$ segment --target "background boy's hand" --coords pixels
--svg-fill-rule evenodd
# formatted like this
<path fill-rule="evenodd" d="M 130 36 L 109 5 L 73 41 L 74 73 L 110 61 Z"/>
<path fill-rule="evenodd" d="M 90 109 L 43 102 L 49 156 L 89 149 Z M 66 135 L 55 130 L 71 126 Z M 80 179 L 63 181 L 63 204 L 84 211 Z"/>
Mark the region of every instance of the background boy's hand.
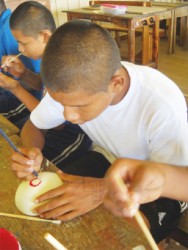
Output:
<path fill-rule="evenodd" d="M 25 148 L 20 148 L 20 150 L 22 154 L 15 152 L 13 153 L 11 158 L 12 160 L 11 167 L 14 172 L 18 178 L 27 178 L 28 180 L 32 178 L 33 178 L 33 173 L 32 175 L 33 170 L 39 172 L 42 163 L 43 157 L 41 151 L 37 148 L 29 148 L 31 149 Z"/>
<path fill-rule="evenodd" d="M 114 214 L 118 216 L 129 217 L 133 216 L 140 204 L 149 202 L 159 198 L 162 192 L 164 184 L 164 174 L 159 164 L 145 161 L 132 160 L 128 159 L 118 159 L 108 170 L 105 179 L 108 191 L 104 200 L 104 205 Z"/>
<path fill-rule="evenodd" d="M 0 87 L 1 87 L 8 90 L 12 91 L 16 88 L 17 88 L 19 84 L 17 80 L 16 80 L 11 77 L 4 75 L 6 74 L 0 73 Z"/>
<path fill-rule="evenodd" d="M 9 72 L 12 75 L 16 77 L 20 77 L 25 73 L 26 69 L 26 68 L 22 62 L 19 58 L 14 59 L 14 60 L 12 63 L 11 60 L 16 56 L 14 55 L 11 55 L 7 56 L 3 56 L 2 59 L 1 65 L 5 65 L 5 67 L 3 67 L 3 69 L 5 72 Z"/>
<path fill-rule="evenodd" d="M 36 211 L 42 218 L 56 218 L 65 221 L 70 220 L 76 217 L 86 213 L 92 210 L 100 205 L 103 201 L 106 190 L 105 186 L 104 179 L 100 179 L 94 178 L 84 177 L 69 175 L 58 171 L 59 175 L 64 182 L 62 186 L 49 191 L 42 195 L 37 198 L 38 203 L 46 200 L 51 199 L 49 202 L 37 208 Z"/>

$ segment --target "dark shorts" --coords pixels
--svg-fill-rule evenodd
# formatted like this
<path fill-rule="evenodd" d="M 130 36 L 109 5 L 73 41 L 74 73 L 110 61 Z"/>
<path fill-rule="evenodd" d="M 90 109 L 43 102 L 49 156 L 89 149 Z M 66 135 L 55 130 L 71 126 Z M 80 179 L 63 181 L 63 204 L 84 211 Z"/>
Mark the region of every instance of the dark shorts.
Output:
<path fill-rule="evenodd" d="M 81 176 L 90 177 L 102 178 L 105 174 L 110 165 L 110 164 L 106 158 L 100 153 L 93 151 L 87 151 L 80 159 L 70 164 L 65 167 L 61 168 L 65 173 Z"/>
<path fill-rule="evenodd" d="M 20 100 L 9 91 L 4 89 L 0 88 L 0 113 L 15 125 L 19 128 L 21 129 L 26 121 L 29 117 L 30 116 L 30 112 L 22 102 L 20 102 Z M 33 90 L 29 92 L 38 99 L 39 99 L 40 91 L 37 91 Z"/>
<path fill-rule="evenodd" d="M 90 139 L 89 138 L 78 125 L 67 123 L 63 129 L 58 131 L 53 129 L 48 131 L 45 137 L 45 145 L 43 149 L 43 155 L 55 165 L 59 168 L 62 169 L 81 158 L 81 157 L 85 155 L 90 148 L 92 143 Z"/>
<path fill-rule="evenodd" d="M 150 230 L 153 237 L 157 243 L 164 239 L 172 233 L 176 228 L 178 224 L 181 214 L 187 207 L 187 203 L 169 199 L 165 198 L 161 198 L 157 200 L 146 204 L 141 205 L 140 209 L 146 217 L 148 220 L 150 224 Z"/>
<path fill-rule="evenodd" d="M 24 104 L 20 102 L 18 98 L 17 98 L 12 94 L 8 91 L 0 89 L 0 113 L 10 121 L 21 129 L 23 125 L 28 118 L 30 114 L 29 110 L 28 110 Z"/>

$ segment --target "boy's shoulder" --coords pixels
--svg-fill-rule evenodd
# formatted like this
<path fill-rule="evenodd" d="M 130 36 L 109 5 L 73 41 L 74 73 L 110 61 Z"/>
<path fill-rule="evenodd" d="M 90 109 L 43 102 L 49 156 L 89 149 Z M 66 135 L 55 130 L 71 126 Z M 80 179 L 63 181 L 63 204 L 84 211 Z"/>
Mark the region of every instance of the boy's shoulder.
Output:
<path fill-rule="evenodd" d="M 1 26 L 7 23 L 6 22 L 10 23 L 9 22 L 9 20 L 12 13 L 10 9 L 7 9 L 1 14 L 0 19 L 0 24 Z"/>

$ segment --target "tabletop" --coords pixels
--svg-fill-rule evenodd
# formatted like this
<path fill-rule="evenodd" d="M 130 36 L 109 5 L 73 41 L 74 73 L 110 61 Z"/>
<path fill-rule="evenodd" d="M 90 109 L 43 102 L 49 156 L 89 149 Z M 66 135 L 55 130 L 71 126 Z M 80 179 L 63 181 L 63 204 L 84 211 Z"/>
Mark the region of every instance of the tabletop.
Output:
<path fill-rule="evenodd" d="M 0 216 L 0 228 L 5 228 L 15 235 L 20 243 L 23 250 L 49 249 L 53 249 L 44 238 L 44 233 L 50 233 L 58 240 L 69 250 L 79 249 L 82 250 L 97 250 L 101 249 L 112 250 L 119 249 L 130 250 L 139 245 L 145 246 L 145 249 L 149 250 L 150 248 L 145 238 L 135 222 L 126 220 L 121 218 L 117 218 L 112 215 L 102 206 L 101 206 L 91 212 L 67 222 L 63 222 L 59 225 L 54 224 L 47 222 L 35 221 L 31 221 L 23 219 Z M 0 180 L 1 178 L 0 187 L 0 212 L 15 214 L 21 214 L 16 208 L 14 200 L 15 192 L 20 182 L 20 181 L 13 173 L 10 166 L 10 157 L 12 153 L 12 150 L 6 141 L 0 135 Z M 20 145 L 20 138 L 16 135 L 10 135 L 11 140 L 18 146 Z M 2 128 L 1 120 L 0 122 L 0 128 Z"/>
<path fill-rule="evenodd" d="M 139 16 L 145 16 L 153 14 L 159 12 L 164 11 L 167 9 L 166 6 L 155 6 L 151 7 L 133 6 L 128 6 L 125 14 L 113 15 L 114 14 L 104 13 L 102 12 L 99 7 L 93 9 L 93 8 L 89 6 L 87 7 L 79 8 L 75 9 L 63 10 L 63 12 L 68 13 L 74 13 L 87 14 L 94 15 L 96 14 L 100 16 L 106 16 L 115 17 L 121 19 L 133 19 Z"/>

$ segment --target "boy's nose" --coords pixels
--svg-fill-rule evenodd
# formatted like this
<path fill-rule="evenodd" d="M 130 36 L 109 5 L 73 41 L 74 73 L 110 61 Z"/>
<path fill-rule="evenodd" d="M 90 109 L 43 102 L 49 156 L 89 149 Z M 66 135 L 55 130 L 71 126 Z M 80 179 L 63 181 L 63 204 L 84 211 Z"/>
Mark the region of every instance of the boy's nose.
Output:
<path fill-rule="evenodd" d="M 24 53 L 24 47 L 22 45 L 18 44 L 18 48 L 19 52 Z"/>

